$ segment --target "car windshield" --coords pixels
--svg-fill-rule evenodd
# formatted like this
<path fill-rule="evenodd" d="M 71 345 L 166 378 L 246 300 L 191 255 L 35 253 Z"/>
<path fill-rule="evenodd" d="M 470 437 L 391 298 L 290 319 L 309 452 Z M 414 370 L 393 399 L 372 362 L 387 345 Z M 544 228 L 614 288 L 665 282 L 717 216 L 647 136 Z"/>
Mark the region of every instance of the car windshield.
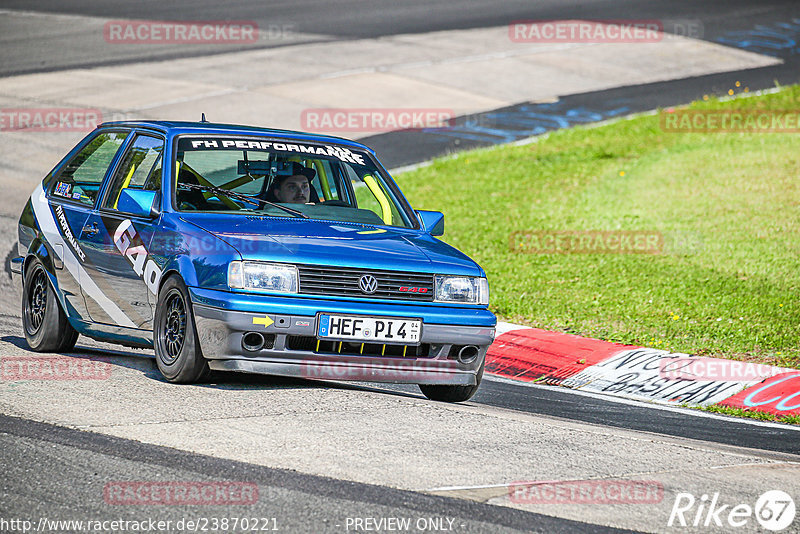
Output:
<path fill-rule="evenodd" d="M 407 204 L 365 152 L 334 145 L 259 138 L 219 137 L 179 137 L 177 148 L 173 189 L 176 209 L 186 212 L 219 212 L 316 219 L 410 228 L 414 226 Z"/>

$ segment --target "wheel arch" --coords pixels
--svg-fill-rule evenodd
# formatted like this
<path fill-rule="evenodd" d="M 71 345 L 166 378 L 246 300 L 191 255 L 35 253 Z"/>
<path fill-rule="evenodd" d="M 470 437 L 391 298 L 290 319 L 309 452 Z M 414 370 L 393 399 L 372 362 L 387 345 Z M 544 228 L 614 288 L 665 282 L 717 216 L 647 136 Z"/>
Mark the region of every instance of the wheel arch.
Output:
<path fill-rule="evenodd" d="M 42 264 L 51 279 L 57 283 L 55 272 L 55 267 L 52 253 L 49 248 L 41 238 L 37 237 L 30 244 L 23 263 L 22 270 L 23 280 L 28 269 L 31 263 L 34 259 L 38 259 Z"/>
<path fill-rule="evenodd" d="M 40 237 L 36 237 L 30 244 L 27 252 L 23 261 L 21 279 L 21 296 L 24 295 L 24 291 L 26 276 L 31 264 L 34 260 L 38 260 L 42 265 L 52 288 L 59 305 L 73 328 L 80 330 L 81 326 L 79 322 L 80 318 L 74 315 L 74 308 L 68 304 L 64 295 L 61 290 L 55 266 L 55 256 L 54 254 L 44 239 Z"/>
<path fill-rule="evenodd" d="M 185 280 L 178 269 L 173 267 L 163 272 L 158 284 L 158 293 L 156 296 L 156 302 L 163 287 L 167 280 L 173 276 L 176 276 L 182 280 L 184 284 L 187 284 Z"/>
<path fill-rule="evenodd" d="M 198 282 L 196 268 L 190 256 L 186 255 L 179 255 L 170 259 L 163 268 L 161 276 L 158 283 L 158 294 L 156 294 L 156 300 L 166 280 L 171 276 L 177 275 L 187 287 L 197 286 Z"/>

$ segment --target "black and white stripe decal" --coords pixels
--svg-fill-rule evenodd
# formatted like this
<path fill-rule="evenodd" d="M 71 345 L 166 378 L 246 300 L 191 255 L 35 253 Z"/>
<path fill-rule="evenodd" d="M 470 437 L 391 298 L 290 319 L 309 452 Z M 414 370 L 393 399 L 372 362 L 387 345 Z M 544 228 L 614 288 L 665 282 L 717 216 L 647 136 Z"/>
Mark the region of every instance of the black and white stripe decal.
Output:
<path fill-rule="evenodd" d="M 35 215 L 43 234 L 56 255 L 60 255 L 61 260 L 68 271 L 81 287 L 85 295 L 94 300 L 109 317 L 122 327 L 137 328 L 137 326 L 115 303 L 104 294 L 84 269 L 81 262 L 73 251 L 73 245 L 76 250 L 80 250 L 73 234 L 72 239 L 75 243 L 67 243 L 61 233 L 51 210 L 41 183 L 39 183 L 31 198 L 31 202 Z M 63 245 L 58 248 L 54 245 Z M 62 223 L 66 224 L 65 218 Z"/>

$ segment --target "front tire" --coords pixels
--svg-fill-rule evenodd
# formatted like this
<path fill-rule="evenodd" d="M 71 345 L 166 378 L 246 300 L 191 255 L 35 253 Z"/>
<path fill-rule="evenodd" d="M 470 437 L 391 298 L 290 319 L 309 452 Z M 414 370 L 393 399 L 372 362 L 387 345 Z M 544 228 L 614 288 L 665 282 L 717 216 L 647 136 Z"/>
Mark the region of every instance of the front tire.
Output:
<path fill-rule="evenodd" d="M 431 400 L 443 402 L 462 402 L 468 400 L 475 394 L 479 387 L 481 382 L 484 369 L 485 357 L 476 375 L 476 384 L 467 386 L 453 385 L 431 385 L 419 384 L 419 388 L 426 397 Z"/>
<path fill-rule="evenodd" d="M 24 335 L 29 346 L 35 352 L 68 352 L 73 348 L 77 340 L 78 333 L 70 324 L 59 303 L 54 290 L 49 282 L 47 272 L 39 259 L 33 259 L 26 268 L 23 284 L 22 309 L 22 319 Z"/>
<path fill-rule="evenodd" d="M 203 379 L 209 372 L 208 364 L 201 352 L 198 339 L 188 291 L 182 280 L 176 276 L 171 276 L 164 284 L 160 291 L 155 314 L 154 329 L 154 347 L 158 369 L 167 381 L 175 383 L 194 383 Z"/>

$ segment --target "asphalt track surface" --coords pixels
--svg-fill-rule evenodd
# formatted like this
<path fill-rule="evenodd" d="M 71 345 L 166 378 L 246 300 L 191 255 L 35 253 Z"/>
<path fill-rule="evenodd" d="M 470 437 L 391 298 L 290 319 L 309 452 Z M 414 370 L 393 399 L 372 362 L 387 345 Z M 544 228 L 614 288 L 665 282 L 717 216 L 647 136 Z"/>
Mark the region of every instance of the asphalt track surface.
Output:
<path fill-rule="evenodd" d="M 513 0 L 473 0 L 468 3 L 456 0 L 405 0 L 401 2 L 390 0 L 365 2 L 358 0 L 306 0 L 266 2 L 259 0 L 224 2 L 216 0 L 171 0 L 107 1 L 85 0 L 2 0 L 0 9 L 108 19 L 135 19 L 185 21 L 211 20 L 254 21 L 262 28 L 289 25 L 300 40 L 267 40 L 245 46 L 217 47 L 216 53 L 252 48 L 267 48 L 304 42 L 304 35 L 310 40 L 342 40 L 434 31 L 502 26 L 518 20 L 581 19 L 651 19 L 667 20 L 686 19 L 702 21 L 704 39 L 713 39 L 726 31 L 751 29 L 754 24 L 788 20 L 798 15 L 796 3 L 791 0 L 754 1 L 750 0 L 713 1 L 593 0 L 581 2 Z M 176 58 L 215 53 L 214 49 L 187 46 L 161 51 L 141 47 L 132 55 L 118 46 L 73 46 L 81 40 L 81 20 L 76 20 L 65 28 L 30 28 L 33 37 L 15 39 L 8 33 L 0 38 L 3 48 L 0 64 L 0 76 L 22 73 Z"/>
<path fill-rule="evenodd" d="M 516 383 L 505 380 L 499 381 L 490 379 L 484 381 L 471 402 L 484 405 L 575 421 L 581 421 L 606 427 L 622 428 L 655 434 L 796 455 L 800 454 L 800 428 L 786 425 L 759 426 L 748 421 L 729 416 L 712 416 L 687 408 L 672 408 L 661 410 L 655 407 L 648 407 L 634 401 L 622 401 L 591 395 L 580 395 L 573 391 L 547 386 Z M 397 385 L 388 387 L 393 390 L 415 393 L 411 386 Z"/>
<path fill-rule="evenodd" d="M 0 415 L 0 464 L 4 480 L 2 518 L 94 519 L 140 521 L 146 518 L 171 522 L 175 527 L 181 519 L 252 517 L 266 520 L 283 532 L 340 532 L 348 530 L 347 518 L 381 517 L 448 518 L 453 520 L 453 530 L 459 532 L 531 532 L 554 533 L 581 532 L 628 532 L 492 505 L 304 474 L 183 452 L 172 449 Z M 97 500 L 107 482 L 132 479 L 165 480 L 226 480 L 258 484 L 258 502 L 242 511 L 242 506 L 210 506 L 199 512 L 191 506 L 117 506 Z"/>
<path fill-rule="evenodd" d="M 343 525 L 335 519 L 351 516 L 447 516 L 462 519 L 466 531 L 610 532 L 615 530 L 502 507 L 250 465 L 0 415 L 1 468 L 4 472 L 0 495 L 2 517 L 82 515 L 108 519 L 131 515 L 85 497 L 97 495 L 97 485 L 109 480 L 142 479 L 237 479 L 257 482 L 266 498 L 254 515 L 283 518 L 286 531 L 343 531 Z M 519 19 L 560 19 L 685 18 L 702 20 L 707 40 L 727 32 L 798 16 L 798 9 L 794 1 L 654 2 L 605 0 L 570 4 L 560 1 L 471 2 L 468 10 L 458 1 L 372 2 L 366 11 L 363 2 L 274 2 L 265 7 L 265 2 L 113 1 L 106 2 L 0 1 L 2 9 L 111 18 L 134 18 L 164 20 L 254 20 L 260 24 L 294 24 L 299 33 L 318 34 L 333 40 L 503 25 Z M 606 426 L 782 453 L 800 454 L 797 430 L 759 426 L 732 418 L 705 418 L 674 411 L 657 411 L 645 405 L 614 402 L 547 387 L 536 387 L 486 380 L 471 403 Z M 179 48 L 164 55 L 117 56 L 113 47 L 101 47 L 92 57 L 52 43 L 31 49 L 30 43 L 4 42 L 0 76 L 22 73 L 163 59 L 211 53 Z M 713 91 L 720 94 L 730 86 L 731 73 L 568 96 L 567 103 L 626 102 L 632 112 L 686 102 Z M 406 165 L 454 150 L 494 144 L 490 142 L 428 142 L 419 132 L 396 132 L 365 139 L 381 153 L 388 166 Z M 735 74 L 746 78 L 753 89 L 771 87 L 775 82 L 796 83 L 800 77 L 799 63 L 792 57 L 782 65 Z M 186 509 L 161 507 L 158 519 L 186 518 Z M 402 395 L 419 395 L 417 388 L 404 386 L 375 386 Z M 233 515 L 236 511 L 219 509 L 215 515 Z M 283 46 L 279 43 L 260 43 L 260 47 Z"/>

